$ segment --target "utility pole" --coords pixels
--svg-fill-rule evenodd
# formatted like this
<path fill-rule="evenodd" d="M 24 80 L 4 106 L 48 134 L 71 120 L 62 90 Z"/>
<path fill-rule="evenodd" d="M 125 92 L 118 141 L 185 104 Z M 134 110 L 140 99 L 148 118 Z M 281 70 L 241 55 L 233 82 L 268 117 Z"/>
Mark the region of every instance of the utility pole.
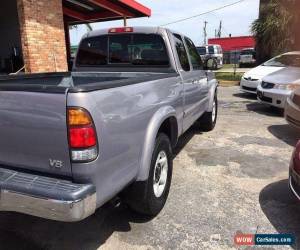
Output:
<path fill-rule="evenodd" d="M 203 28 L 204 34 L 204 44 L 202 45 L 206 45 L 207 43 L 207 26 L 208 22 L 206 20 L 204 23 L 204 30 Z"/>
<path fill-rule="evenodd" d="M 222 36 L 222 21 L 220 21 L 219 29 L 217 35 L 218 38 L 221 38 Z"/>

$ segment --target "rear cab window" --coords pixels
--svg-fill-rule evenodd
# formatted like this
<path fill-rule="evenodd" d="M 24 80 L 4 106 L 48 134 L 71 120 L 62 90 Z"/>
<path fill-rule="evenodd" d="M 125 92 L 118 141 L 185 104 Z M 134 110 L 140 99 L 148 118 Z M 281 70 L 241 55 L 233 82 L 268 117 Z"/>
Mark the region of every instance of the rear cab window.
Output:
<path fill-rule="evenodd" d="M 112 35 L 103 35 L 84 39 L 81 43 L 79 48 L 76 62 L 76 66 L 81 67 L 95 67 L 116 66 L 114 67 L 122 66 L 145 67 L 149 66 L 154 67 L 170 67 L 170 62 L 165 43 L 162 37 L 157 34 L 116 34 Z"/>
<path fill-rule="evenodd" d="M 206 47 L 198 47 L 197 50 L 200 55 L 206 55 L 207 51 L 206 53 Z"/>

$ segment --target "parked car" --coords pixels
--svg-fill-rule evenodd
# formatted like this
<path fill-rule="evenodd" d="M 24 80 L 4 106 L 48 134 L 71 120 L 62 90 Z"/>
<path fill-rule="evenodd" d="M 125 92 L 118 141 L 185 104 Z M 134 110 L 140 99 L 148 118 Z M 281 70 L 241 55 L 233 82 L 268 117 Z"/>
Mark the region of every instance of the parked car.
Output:
<path fill-rule="evenodd" d="M 285 57 L 290 55 L 283 54 L 276 57 L 264 63 L 259 66 L 252 69 L 244 74 L 241 80 L 240 85 L 240 90 L 244 92 L 250 93 L 257 94 L 257 89 L 258 85 L 262 83 L 262 78 L 270 74 L 281 70 L 289 66 L 283 63 Z"/>
<path fill-rule="evenodd" d="M 297 144 L 293 153 L 292 156 L 290 163 L 289 178 L 289 186 L 292 192 L 299 201 L 300 199 L 300 140 Z"/>
<path fill-rule="evenodd" d="M 133 28 L 125 27 L 91 32 L 84 36 L 80 44 L 72 73 L 51 73 L 4 77 L 0 77 L 0 191 L 0 210 L 18 212 L 60 221 L 79 221 L 94 213 L 96 209 L 121 193 L 124 200 L 133 210 L 146 215 L 158 215 L 167 200 L 172 178 L 172 151 L 181 135 L 197 120 L 199 128 L 208 131 L 214 129 L 217 118 L 217 82 L 213 72 L 206 70 L 192 41 L 185 36 L 167 29 L 152 27 L 141 27 Z"/>
<path fill-rule="evenodd" d="M 300 88 L 298 89 L 297 89 L 292 93 L 290 97 L 287 98 L 287 100 L 285 110 L 285 117 L 288 123 L 294 127 L 300 130 Z"/>
<path fill-rule="evenodd" d="M 277 63 L 279 67 L 285 65 L 286 67 L 278 71 L 267 76 L 262 79 L 262 83 L 258 86 L 257 93 L 258 100 L 263 103 L 279 108 L 284 109 L 286 102 L 287 98 L 291 95 L 294 90 L 300 87 L 300 52 L 291 52 L 284 55 L 276 59 L 276 63 Z"/>
<path fill-rule="evenodd" d="M 200 55 L 202 60 L 205 62 L 210 59 L 213 59 L 212 64 L 213 62 L 213 69 L 215 70 L 219 69 L 223 67 L 223 54 L 222 47 L 219 45 L 204 45 L 206 46 L 197 47 L 198 52 Z"/>
<path fill-rule="evenodd" d="M 248 49 L 243 49 L 241 52 L 239 62 L 239 67 L 242 68 L 246 66 L 255 66 L 256 64 L 256 52 L 254 48 L 246 48 Z"/>

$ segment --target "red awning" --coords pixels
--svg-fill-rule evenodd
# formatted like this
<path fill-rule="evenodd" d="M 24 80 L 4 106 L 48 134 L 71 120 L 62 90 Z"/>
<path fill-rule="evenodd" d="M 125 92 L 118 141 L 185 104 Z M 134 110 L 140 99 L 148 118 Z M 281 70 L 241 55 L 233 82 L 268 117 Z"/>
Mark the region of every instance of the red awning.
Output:
<path fill-rule="evenodd" d="M 92 22 L 96 22 L 116 20 L 125 18 L 147 17 L 151 16 L 151 9 L 148 8 L 134 0 L 63 0 L 63 11 L 66 21 L 70 24 L 75 24 Z"/>

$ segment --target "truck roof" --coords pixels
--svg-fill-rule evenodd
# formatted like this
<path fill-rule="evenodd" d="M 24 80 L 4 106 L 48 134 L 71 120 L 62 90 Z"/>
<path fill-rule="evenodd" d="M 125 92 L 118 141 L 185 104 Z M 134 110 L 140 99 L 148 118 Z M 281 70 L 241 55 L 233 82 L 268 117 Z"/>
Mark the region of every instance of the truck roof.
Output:
<path fill-rule="evenodd" d="M 133 30 L 134 31 L 129 33 L 145 33 L 143 34 L 152 33 L 158 33 L 160 29 L 161 30 L 165 30 L 165 28 L 157 27 L 156 27 L 139 26 L 135 27 L 126 27 L 128 28 L 132 28 Z M 111 28 L 101 29 L 88 32 L 83 38 L 104 35 L 110 34 L 109 30 L 116 28 L 114 29 L 122 28 L 126 28 L 124 27 L 113 27 Z M 122 34 L 124 34 L 123 31 Z"/>
<path fill-rule="evenodd" d="M 185 36 L 181 33 L 167 28 L 156 26 L 128 26 L 127 28 L 132 28 L 133 30 L 134 31 L 130 33 L 134 33 L 153 34 L 158 33 L 164 31 L 169 31 L 173 33 L 180 34 L 178 35 Z M 100 29 L 91 31 L 87 33 L 83 36 L 83 38 L 92 37 L 110 34 L 108 30 L 121 28 L 125 28 L 127 27 L 111 27 L 113 28 Z M 125 33 L 120 33 L 123 34 Z"/>

